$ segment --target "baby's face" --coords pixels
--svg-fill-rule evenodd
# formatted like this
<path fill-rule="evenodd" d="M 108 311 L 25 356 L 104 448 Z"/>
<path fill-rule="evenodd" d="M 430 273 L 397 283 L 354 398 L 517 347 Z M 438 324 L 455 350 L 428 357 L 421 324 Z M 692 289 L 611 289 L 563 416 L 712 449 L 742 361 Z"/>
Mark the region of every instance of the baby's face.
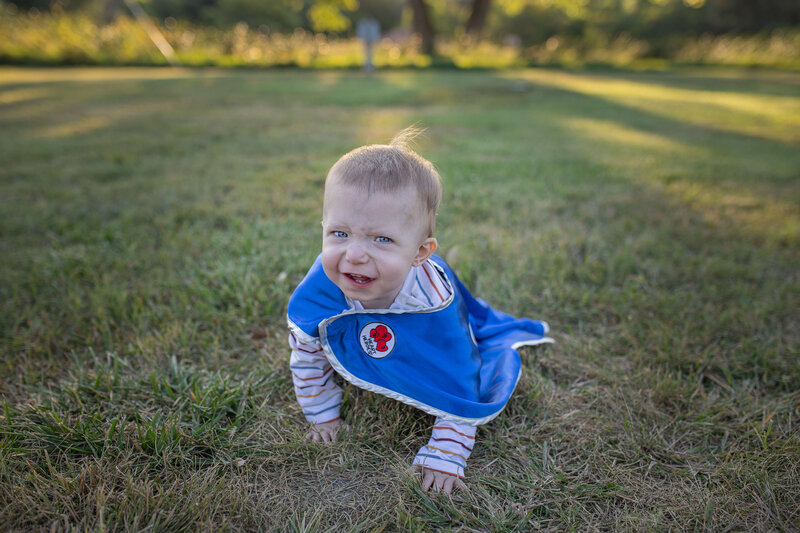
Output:
<path fill-rule="evenodd" d="M 355 187 L 341 185 L 334 183 L 327 184 L 323 213 L 322 265 L 326 274 L 348 297 L 360 301 L 366 309 L 388 308 L 399 292 L 410 269 L 426 260 L 436 249 L 436 240 L 427 236 L 426 215 L 420 204 L 416 192 L 409 188 L 391 194 L 379 193 L 370 194 Z"/>

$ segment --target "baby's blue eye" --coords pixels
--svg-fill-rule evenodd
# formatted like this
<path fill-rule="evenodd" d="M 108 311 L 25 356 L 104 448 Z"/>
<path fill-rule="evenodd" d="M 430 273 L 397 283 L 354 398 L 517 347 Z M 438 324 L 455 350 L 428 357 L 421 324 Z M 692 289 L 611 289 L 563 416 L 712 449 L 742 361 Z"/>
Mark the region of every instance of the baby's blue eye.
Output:
<path fill-rule="evenodd" d="M 347 233 L 342 231 L 334 231 L 332 232 L 335 237 L 344 238 L 348 237 L 347 236 Z"/>
<path fill-rule="evenodd" d="M 390 243 L 393 241 L 389 238 L 384 236 L 380 236 L 376 238 L 376 241 L 380 243 Z"/>

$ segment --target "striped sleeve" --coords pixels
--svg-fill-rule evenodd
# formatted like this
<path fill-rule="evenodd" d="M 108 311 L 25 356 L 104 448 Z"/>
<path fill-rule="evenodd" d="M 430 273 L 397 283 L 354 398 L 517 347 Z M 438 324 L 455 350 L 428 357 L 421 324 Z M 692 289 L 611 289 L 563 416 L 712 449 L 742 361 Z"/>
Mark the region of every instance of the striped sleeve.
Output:
<path fill-rule="evenodd" d="M 426 262 L 420 265 L 415 271 L 416 283 L 418 288 L 425 296 L 429 305 L 434 306 L 441 304 L 449 297 L 451 292 L 447 285 L 441 277 L 440 273 L 430 264 Z"/>
<path fill-rule="evenodd" d="M 290 366 L 296 396 L 299 404 L 305 416 L 310 423 L 317 424 L 331 421 L 339 418 L 342 399 L 342 390 L 333 380 L 333 369 L 324 354 L 318 341 L 310 344 L 301 341 L 291 332 L 288 340 L 292 351 L 290 361 Z"/>
<path fill-rule="evenodd" d="M 437 418 L 435 422 L 431 438 L 427 444 L 420 449 L 413 461 L 412 465 L 418 465 L 424 468 L 457 476 L 463 480 L 466 462 L 472 451 L 475 441 L 476 427 L 458 424 Z"/>

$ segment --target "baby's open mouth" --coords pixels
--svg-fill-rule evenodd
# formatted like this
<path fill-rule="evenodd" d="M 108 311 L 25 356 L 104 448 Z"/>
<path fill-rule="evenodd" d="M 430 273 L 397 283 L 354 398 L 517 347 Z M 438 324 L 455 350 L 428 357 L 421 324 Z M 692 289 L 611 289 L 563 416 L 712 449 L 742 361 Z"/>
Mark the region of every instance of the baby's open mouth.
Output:
<path fill-rule="evenodd" d="M 358 284 L 366 284 L 370 282 L 374 279 L 366 276 L 355 274 L 351 274 L 349 273 L 344 275 L 353 281 Z"/>

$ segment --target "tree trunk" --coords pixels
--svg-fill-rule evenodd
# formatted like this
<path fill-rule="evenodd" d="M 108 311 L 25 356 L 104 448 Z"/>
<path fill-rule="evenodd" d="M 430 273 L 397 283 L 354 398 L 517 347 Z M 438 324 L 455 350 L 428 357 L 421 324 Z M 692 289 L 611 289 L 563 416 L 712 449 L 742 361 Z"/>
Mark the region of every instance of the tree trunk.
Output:
<path fill-rule="evenodd" d="M 102 19 L 105 24 L 108 24 L 114 21 L 118 15 L 126 9 L 123 0 L 108 0 L 104 6 L 103 12 Z"/>
<path fill-rule="evenodd" d="M 466 35 L 475 40 L 479 40 L 484 30 L 491 2 L 491 0 L 473 0 L 470 15 L 466 23 L 465 29 Z"/>
<path fill-rule="evenodd" d="M 422 41 L 422 52 L 428 55 L 433 55 L 435 51 L 435 43 L 434 45 L 435 34 L 428 8 L 424 0 L 408 0 L 413 10 L 413 21 L 414 31 L 420 34 Z"/>

